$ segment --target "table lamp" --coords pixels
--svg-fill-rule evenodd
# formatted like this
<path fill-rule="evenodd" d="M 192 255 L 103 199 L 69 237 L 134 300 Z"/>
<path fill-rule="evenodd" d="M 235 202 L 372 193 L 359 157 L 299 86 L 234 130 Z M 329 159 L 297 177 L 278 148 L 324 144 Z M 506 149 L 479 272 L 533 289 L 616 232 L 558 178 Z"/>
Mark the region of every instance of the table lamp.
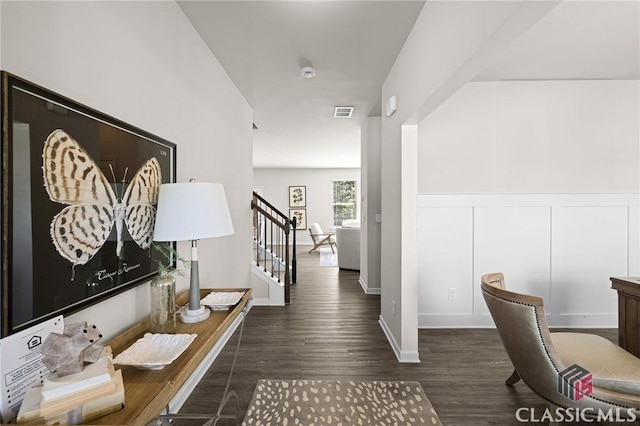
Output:
<path fill-rule="evenodd" d="M 197 247 L 197 240 L 202 239 L 229 235 L 234 233 L 223 185 L 218 183 L 199 183 L 193 179 L 187 183 L 177 183 L 161 184 L 159 193 L 153 241 L 191 241 L 189 305 L 187 309 L 183 311 L 180 317 L 181 321 L 187 323 L 194 323 L 202 321 L 209 317 L 210 311 L 200 304 L 200 294 Z"/>

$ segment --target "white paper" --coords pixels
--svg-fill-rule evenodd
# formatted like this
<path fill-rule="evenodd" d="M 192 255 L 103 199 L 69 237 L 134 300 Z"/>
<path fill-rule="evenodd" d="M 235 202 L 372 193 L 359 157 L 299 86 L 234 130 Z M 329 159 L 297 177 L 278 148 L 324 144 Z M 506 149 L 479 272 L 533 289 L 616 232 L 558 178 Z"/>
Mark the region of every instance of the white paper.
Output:
<path fill-rule="evenodd" d="M 63 316 L 60 315 L 42 323 L 4 338 L 0 340 L 0 375 L 2 382 L 2 394 L 0 408 L 0 417 L 1 423 L 13 423 L 18 414 L 19 409 L 27 389 L 40 385 L 49 371 L 42 362 L 43 357 L 39 349 L 46 338 L 52 332 L 61 334 L 64 329 Z"/>

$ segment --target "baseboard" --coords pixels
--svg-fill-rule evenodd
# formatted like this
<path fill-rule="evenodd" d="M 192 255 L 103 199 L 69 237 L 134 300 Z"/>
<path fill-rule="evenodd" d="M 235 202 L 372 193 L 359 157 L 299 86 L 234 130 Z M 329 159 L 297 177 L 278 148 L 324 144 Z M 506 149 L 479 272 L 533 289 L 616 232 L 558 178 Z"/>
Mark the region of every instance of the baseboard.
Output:
<path fill-rule="evenodd" d="M 381 289 L 379 288 L 369 288 L 362 278 L 360 275 L 358 281 L 363 289 L 365 294 L 372 295 L 380 295 L 381 293 Z"/>
<path fill-rule="evenodd" d="M 423 314 L 418 314 L 418 328 L 422 329 L 435 328 L 495 328 L 493 320 L 489 313 L 477 314 Z M 617 328 L 618 324 L 618 319 L 616 314 L 546 314 L 546 318 L 548 326 L 554 328 Z"/>
<path fill-rule="evenodd" d="M 547 323 L 549 327 L 586 328 L 618 328 L 618 313 L 606 314 L 597 314 L 589 313 L 587 314 L 546 314 Z"/>
<path fill-rule="evenodd" d="M 467 314 L 418 314 L 418 328 L 424 329 L 433 328 L 495 328 L 495 325 L 491 316 L 488 314 L 477 315 Z"/>
<path fill-rule="evenodd" d="M 279 299 L 274 302 L 268 298 L 254 298 L 253 301 L 253 306 L 284 306 L 284 303 L 279 300 Z"/>
<path fill-rule="evenodd" d="M 270 306 L 269 299 L 267 298 L 254 298 L 253 301 L 253 305 L 256 306 Z"/>
<path fill-rule="evenodd" d="M 412 352 L 402 351 L 381 314 L 379 317 L 379 323 L 382 329 L 390 344 L 395 355 L 399 362 L 404 363 L 420 363 L 419 354 L 418 352 Z"/>

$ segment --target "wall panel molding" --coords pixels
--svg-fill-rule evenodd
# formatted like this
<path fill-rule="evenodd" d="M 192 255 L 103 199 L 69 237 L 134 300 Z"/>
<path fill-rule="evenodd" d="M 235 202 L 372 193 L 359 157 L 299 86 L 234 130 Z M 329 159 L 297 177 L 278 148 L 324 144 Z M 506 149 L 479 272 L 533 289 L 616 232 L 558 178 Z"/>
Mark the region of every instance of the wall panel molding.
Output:
<path fill-rule="evenodd" d="M 543 297 L 550 327 L 617 327 L 617 296 L 610 287 L 609 276 L 640 276 L 640 194 L 424 194 L 417 196 L 418 312 L 419 327 L 492 327 L 479 286 L 481 274 L 504 271 L 509 289 Z"/>

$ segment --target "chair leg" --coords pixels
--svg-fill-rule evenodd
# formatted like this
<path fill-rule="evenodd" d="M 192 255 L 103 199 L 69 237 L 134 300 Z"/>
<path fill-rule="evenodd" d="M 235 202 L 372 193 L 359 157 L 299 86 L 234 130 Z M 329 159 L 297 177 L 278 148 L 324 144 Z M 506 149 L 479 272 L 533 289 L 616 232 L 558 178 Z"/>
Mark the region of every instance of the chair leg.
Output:
<path fill-rule="evenodd" d="M 507 379 L 505 383 L 508 385 L 512 386 L 521 380 L 521 379 L 517 371 L 517 370 L 514 369 L 514 371 L 511 376 Z"/>

